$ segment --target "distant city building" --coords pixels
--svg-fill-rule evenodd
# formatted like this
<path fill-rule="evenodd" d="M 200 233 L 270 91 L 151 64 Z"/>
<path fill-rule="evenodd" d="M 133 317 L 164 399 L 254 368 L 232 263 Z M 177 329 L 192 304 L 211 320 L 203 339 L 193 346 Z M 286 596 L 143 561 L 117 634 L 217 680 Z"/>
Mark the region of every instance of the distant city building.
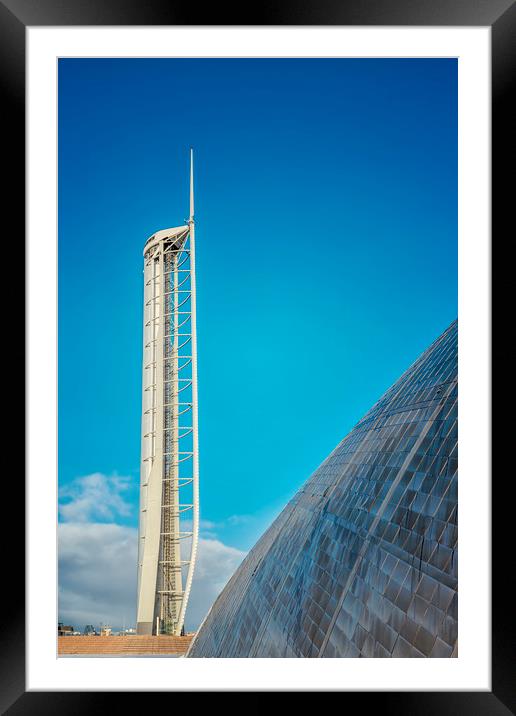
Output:
<path fill-rule="evenodd" d="M 149 238 L 144 247 L 144 326 L 142 431 L 137 603 L 137 634 L 181 635 L 192 581 L 198 540 L 199 515 L 198 472 L 196 315 L 195 310 L 195 240 L 193 174 L 193 156 L 191 152 L 190 179 L 190 214 L 187 224 L 175 228 L 160 230 Z"/>
<path fill-rule="evenodd" d="M 314 473 L 252 549 L 211 608 L 187 654 L 192 657 L 457 657 L 457 322 L 453 323 L 379 400 Z"/>
<path fill-rule="evenodd" d="M 58 635 L 61 636 L 70 636 L 74 634 L 74 627 L 70 625 L 63 625 L 62 623 L 58 623 Z"/>
<path fill-rule="evenodd" d="M 96 635 L 96 631 L 93 626 L 94 625 L 86 625 L 83 632 L 84 635 Z"/>
<path fill-rule="evenodd" d="M 111 627 L 107 625 L 103 625 L 100 629 L 100 636 L 102 637 L 111 636 L 112 632 L 112 628 Z"/>

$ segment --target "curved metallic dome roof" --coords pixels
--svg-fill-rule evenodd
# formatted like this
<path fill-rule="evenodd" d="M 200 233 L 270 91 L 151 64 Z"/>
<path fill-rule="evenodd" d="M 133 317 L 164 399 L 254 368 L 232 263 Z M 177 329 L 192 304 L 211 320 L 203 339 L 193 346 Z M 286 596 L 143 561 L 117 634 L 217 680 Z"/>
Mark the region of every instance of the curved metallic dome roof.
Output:
<path fill-rule="evenodd" d="M 303 486 L 246 557 L 210 610 L 189 650 L 188 657 L 444 657 L 457 656 L 457 322 L 453 323 L 379 400 Z"/>

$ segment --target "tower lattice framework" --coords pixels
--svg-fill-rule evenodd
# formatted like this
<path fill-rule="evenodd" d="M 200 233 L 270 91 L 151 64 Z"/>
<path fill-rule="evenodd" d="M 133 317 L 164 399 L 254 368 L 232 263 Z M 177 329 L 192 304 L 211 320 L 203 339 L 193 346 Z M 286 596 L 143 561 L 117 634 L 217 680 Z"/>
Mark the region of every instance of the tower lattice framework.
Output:
<path fill-rule="evenodd" d="M 144 634 L 181 634 L 193 576 L 198 538 L 199 507 L 198 486 L 197 378 L 196 361 L 195 288 L 195 237 L 193 187 L 193 158 L 191 154 L 190 191 L 190 216 L 187 225 L 156 232 L 146 243 L 144 249 L 144 314 L 142 444 L 138 565 L 138 587 L 137 632 Z"/>

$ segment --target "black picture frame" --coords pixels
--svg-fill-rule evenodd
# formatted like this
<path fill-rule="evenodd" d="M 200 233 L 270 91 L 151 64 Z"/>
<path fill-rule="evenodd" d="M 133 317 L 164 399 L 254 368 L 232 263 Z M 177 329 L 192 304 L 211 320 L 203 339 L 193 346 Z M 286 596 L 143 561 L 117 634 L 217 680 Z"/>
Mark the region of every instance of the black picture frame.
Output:
<path fill-rule="evenodd" d="M 506 377 L 512 375 L 514 353 L 508 348 L 511 331 L 506 324 L 512 291 L 511 263 L 503 257 L 504 239 L 510 240 L 514 185 L 514 119 L 509 110 L 516 69 L 516 0 L 316 0 L 309 4 L 306 0 L 291 0 L 281 3 L 238 7 L 216 3 L 199 10 L 198 6 L 163 0 L 0 0 L 0 67 L 4 147 L 8 143 L 12 153 L 3 199 L 19 236 L 25 204 L 25 32 L 27 26 L 104 25 L 314 25 L 491 26 L 492 38 L 492 236 L 492 267 L 497 279 L 492 291 L 493 369 L 493 398 L 503 395 L 505 404 L 510 403 L 510 389 Z M 493 409 L 492 570 L 492 692 L 391 692 L 345 693 L 347 706 L 351 697 L 361 699 L 361 708 L 378 708 L 385 714 L 456 714 L 505 716 L 516 711 L 515 685 L 514 608 L 511 590 L 507 589 L 511 574 L 512 503 L 506 493 L 513 475 L 502 467 L 511 442 L 511 421 Z M 2 630 L 0 708 L 13 716 L 24 713 L 85 713 L 114 707 L 121 694 L 85 692 L 25 692 L 25 615 L 23 602 L 24 566 L 24 541 L 20 508 L 16 537 L 4 551 L 4 573 L 19 596 L 3 614 Z M 6 480 L 9 505 L 24 505 L 24 491 L 19 457 L 10 473 L 17 478 Z M 19 338 L 10 349 L 10 357 L 22 361 L 23 340 Z M 20 405 L 20 385 L 16 386 L 16 403 Z M 130 694 L 134 706 L 140 694 Z M 18 252 L 24 250 L 20 241 Z"/>

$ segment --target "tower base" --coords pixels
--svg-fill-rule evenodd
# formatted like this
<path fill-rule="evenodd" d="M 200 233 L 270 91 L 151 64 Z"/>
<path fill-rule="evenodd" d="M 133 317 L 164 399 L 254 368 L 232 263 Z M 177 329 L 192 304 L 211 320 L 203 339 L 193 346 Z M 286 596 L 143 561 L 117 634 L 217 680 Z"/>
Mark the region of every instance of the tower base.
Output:
<path fill-rule="evenodd" d="M 138 622 L 137 624 L 136 631 L 137 635 L 152 635 L 153 633 L 153 623 L 151 622 Z"/>

